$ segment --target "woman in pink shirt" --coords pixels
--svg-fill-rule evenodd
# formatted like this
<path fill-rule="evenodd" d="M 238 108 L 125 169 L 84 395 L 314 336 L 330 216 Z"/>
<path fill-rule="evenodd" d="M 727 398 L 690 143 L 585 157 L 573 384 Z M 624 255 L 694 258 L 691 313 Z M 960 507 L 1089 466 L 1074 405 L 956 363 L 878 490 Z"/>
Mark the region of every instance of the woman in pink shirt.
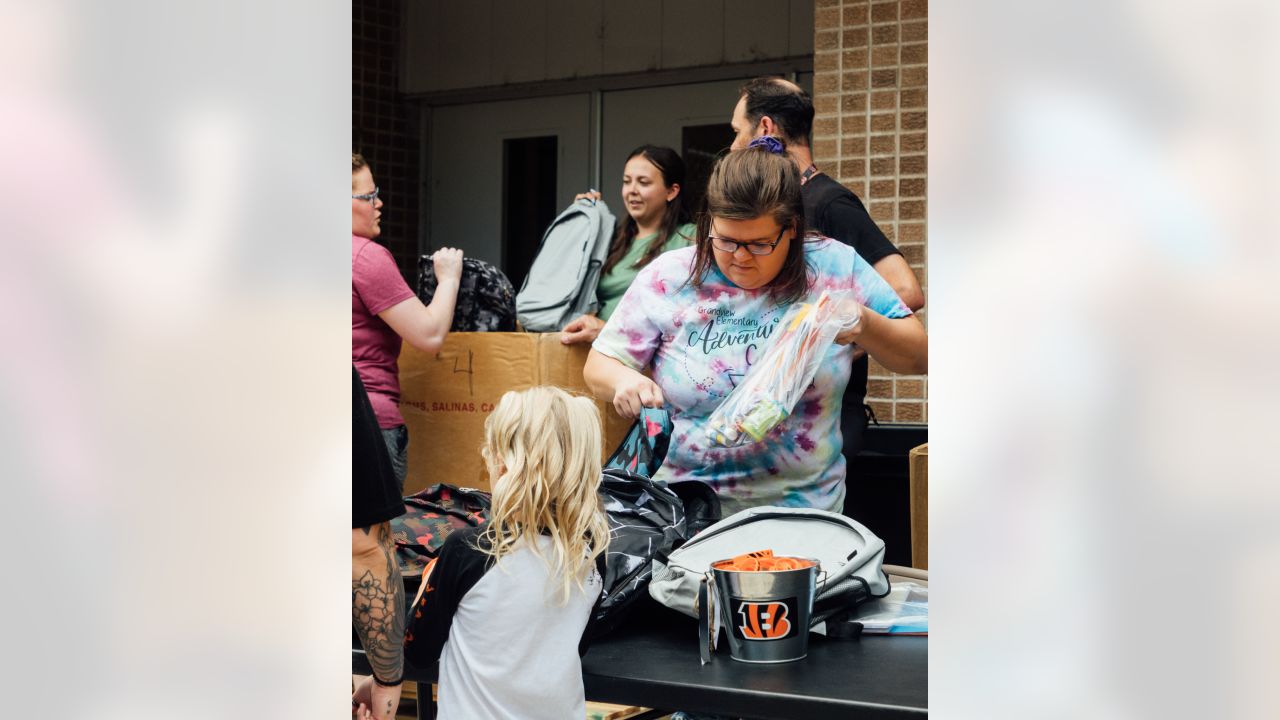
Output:
<path fill-rule="evenodd" d="M 396 478 L 402 491 L 407 468 L 407 431 L 398 407 L 400 393 L 397 362 L 402 339 L 424 352 L 433 353 L 440 348 L 451 325 L 461 273 L 463 253 L 460 249 L 442 248 L 432 255 L 438 287 L 430 305 L 424 305 L 403 279 L 390 252 L 373 240 L 380 234 L 381 201 L 368 164 L 360 154 L 352 154 L 352 360 L 367 391 L 390 455 Z"/>

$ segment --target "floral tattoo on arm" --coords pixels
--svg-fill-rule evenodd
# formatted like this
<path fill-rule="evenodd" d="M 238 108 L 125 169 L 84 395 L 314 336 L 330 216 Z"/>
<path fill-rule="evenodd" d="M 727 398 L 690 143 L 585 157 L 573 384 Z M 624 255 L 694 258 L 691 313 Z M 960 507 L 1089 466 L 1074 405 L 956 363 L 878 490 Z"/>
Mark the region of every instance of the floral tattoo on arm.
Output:
<path fill-rule="evenodd" d="M 353 622 L 377 680 L 392 684 L 401 680 L 403 669 L 406 598 L 402 578 L 394 553 L 394 544 L 388 522 L 372 527 L 385 564 L 385 571 L 379 574 L 368 570 L 352 581 L 352 602 Z"/>

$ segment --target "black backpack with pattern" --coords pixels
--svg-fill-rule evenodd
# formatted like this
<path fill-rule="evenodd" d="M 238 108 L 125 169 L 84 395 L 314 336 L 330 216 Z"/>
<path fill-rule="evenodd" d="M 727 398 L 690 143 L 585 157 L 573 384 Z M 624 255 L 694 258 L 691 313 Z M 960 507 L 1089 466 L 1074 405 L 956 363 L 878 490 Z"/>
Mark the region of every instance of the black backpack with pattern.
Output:
<path fill-rule="evenodd" d="M 455 530 L 480 526 L 487 523 L 492 504 L 491 494 L 484 491 L 445 484 L 436 484 L 404 499 L 406 513 L 390 521 L 398 563 L 403 577 L 415 586 L 429 562 L 437 556 L 446 538 Z"/>
<path fill-rule="evenodd" d="M 516 294 L 512 285 L 503 272 L 488 262 L 465 256 L 451 331 L 456 332 L 516 332 Z M 438 286 L 431 255 L 424 255 L 419 258 L 418 295 L 423 303 L 429 304 Z"/>

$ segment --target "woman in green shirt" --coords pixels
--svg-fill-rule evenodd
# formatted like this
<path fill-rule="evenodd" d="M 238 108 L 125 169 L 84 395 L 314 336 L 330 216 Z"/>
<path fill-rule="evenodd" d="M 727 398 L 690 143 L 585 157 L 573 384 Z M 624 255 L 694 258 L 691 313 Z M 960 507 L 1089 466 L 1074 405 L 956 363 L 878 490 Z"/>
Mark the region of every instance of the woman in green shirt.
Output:
<path fill-rule="evenodd" d="M 601 305 L 597 314 L 580 316 L 562 328 L 562 342 L 568 344 L 593 342 L 639 271 L 664 252 L 692 244 L 696 228 L 691 224 L 681 194 L 686 168 L 678 153 L 667 147 L 644 145 L 629 153 L 624 169 L 621 196 L 629 217 L 617 227 L 597 288 L 597 299 Z M 578 194 L 575 199 L 601 199 L 598 191 Z"/>

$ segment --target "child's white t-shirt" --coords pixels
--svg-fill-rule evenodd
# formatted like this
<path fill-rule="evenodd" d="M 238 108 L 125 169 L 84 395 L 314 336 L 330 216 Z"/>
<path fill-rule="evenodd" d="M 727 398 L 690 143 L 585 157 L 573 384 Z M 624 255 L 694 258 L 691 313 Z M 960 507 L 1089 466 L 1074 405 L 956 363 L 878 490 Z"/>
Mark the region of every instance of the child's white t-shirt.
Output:
<path fill-rule="evenodd" d="M 421 668 L 440 657 L 438 718 L 520 718 L 557 720 L 586 717 L 580 655 L 585 650 L 584 635 L 603 584 L 598 571 L 593 568 L 582 592 L 575 587 L 566 605 L 557 605 L 552 599 L 560 581 L 528 546 L 522 544 L 496 564 L 478 546 L 479 529 L 454 531 L 444 543 L 423 597 L 410 611 L 406 657 Z M 551 538 L 539 537 L 540 550 L 549 557 Z"/>

